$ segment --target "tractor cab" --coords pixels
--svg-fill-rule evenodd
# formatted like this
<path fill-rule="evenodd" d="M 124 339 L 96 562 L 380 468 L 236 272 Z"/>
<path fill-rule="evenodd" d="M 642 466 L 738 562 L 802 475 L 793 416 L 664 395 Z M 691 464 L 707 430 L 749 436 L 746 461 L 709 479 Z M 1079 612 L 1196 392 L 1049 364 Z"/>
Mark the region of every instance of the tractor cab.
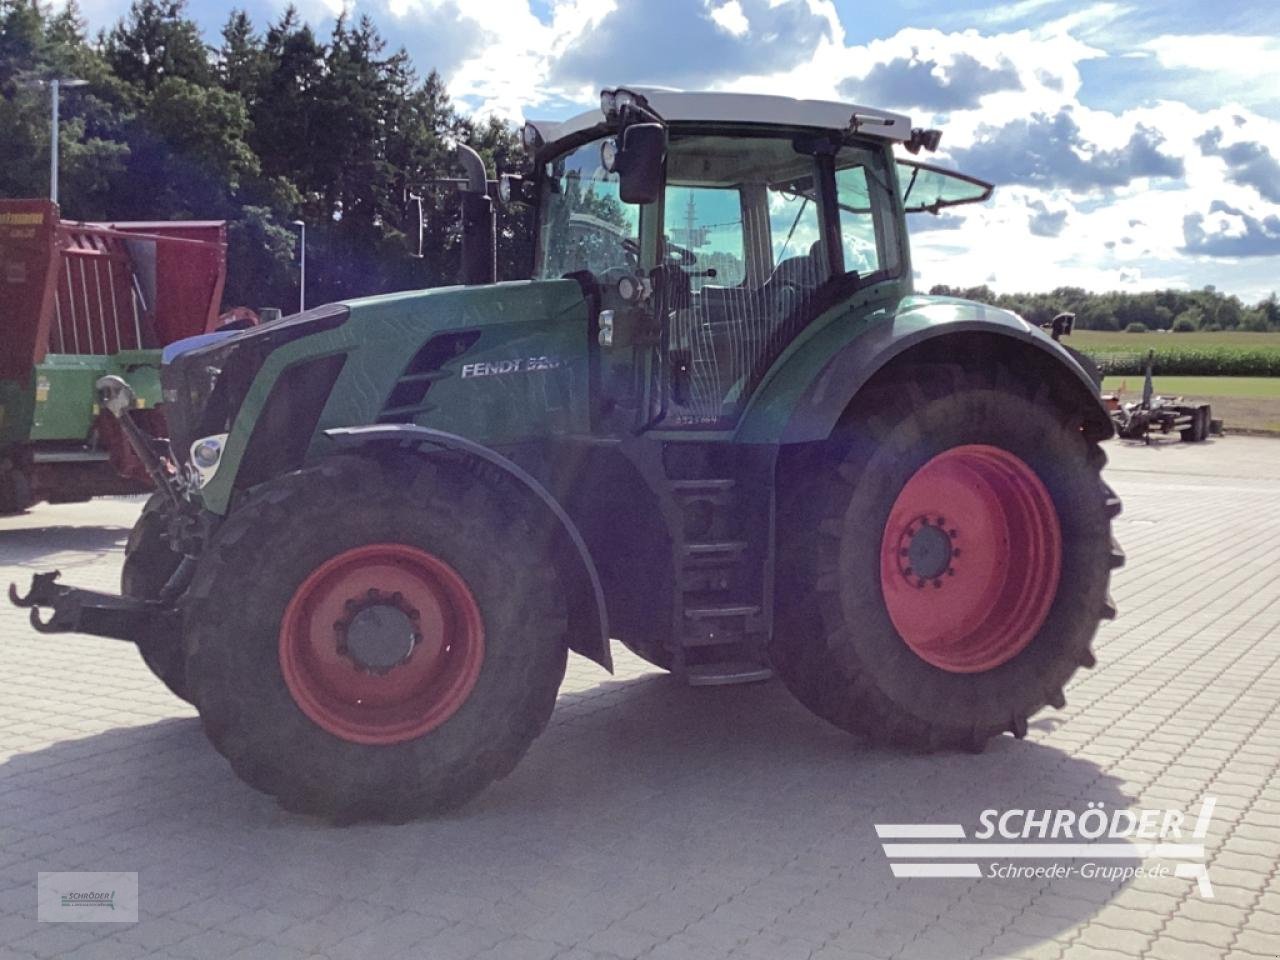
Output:
<path fill-rule="evenodd" d="M 535 180 L 529 193 L 538 207 L 534 279 L 577 278 L 598 305 L 596 337 L 600 386 L 615 428 L 731 428 L 776 359 L 819 315 L 858 299 L 864 303 L 897 301 L 912 289 L 903 213 L 985 200 L 992 186 L 938 167 L 893 158 L 895 142 L 913 151 L 938 145 L 936 131 L 911 130 L 907 117 L 834 103 L 727 94 L 690 94 L 631 88 L 605 91 L 600 110 L 557 125 L 530 123 L 524 141 L 535 151 Z"/>

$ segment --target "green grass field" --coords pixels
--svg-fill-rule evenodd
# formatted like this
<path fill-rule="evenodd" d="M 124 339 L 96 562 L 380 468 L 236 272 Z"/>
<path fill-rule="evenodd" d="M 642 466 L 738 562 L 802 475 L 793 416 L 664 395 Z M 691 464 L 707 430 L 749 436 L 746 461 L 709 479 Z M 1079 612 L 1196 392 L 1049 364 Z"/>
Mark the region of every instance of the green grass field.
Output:
<path fill-rule="evenodd" d="M 1064 341 L 1077 349 L 1086 352 L 1120 352 L 1156 350 L 1158 358 L 1160 351 L 1175 348 L 1189 350 L 1226 349 L 1268 350 L 1280 353 L 1280 333 L 1219 332 L 1169 333 L 1150 332 L 1143 334 L 1132 334 L 1121 332 L 1078 330 Z"/>
<path fill-rule="evenodd" d="M 1199 332 L 1193 333 L 1156 333 L 1132 334 L 1120 332 L 1080 331 L 1066 341 L 1071 347 L 1091 356 L 1105 375 L 1142 375 L 1148 351 L 1154 353 L 1156 374 L 1184 376 L 1280 377 L 1280 333 Z"/>
<path fill-rule="evenodd" d="M 1190 398 L 1213 397 L 1280 398 L 1280 378 L 1268 377 L 1228 377 L 1160 376 L 1157 372 L 1153 377 L 1153 383 L 1156 393 L 1168 396 L 1182 395 Z M 1115 376 L 1104 378 L 1103 390 L 1109 392 L 1118 390 L 1124 385 L 1126 398 L 1140 397 L 1143 386 L 1143 376 Z"/>

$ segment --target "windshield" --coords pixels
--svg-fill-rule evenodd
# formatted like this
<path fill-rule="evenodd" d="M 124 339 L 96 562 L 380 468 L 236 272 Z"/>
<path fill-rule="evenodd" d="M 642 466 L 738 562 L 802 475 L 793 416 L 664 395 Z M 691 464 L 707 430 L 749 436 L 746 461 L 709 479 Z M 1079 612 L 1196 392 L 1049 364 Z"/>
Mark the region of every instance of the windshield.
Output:
<path fill-rule="evenodd" d="M 537 278 L 553 279 L 584 269 L 600 276 L 612 268 L 634 269 L 640 207 L 623 203 L 618 196 L 618 174 L 606 172 L 600 162 L 600 142 L 593 140 L 547 163 L 542 188 L 541 219 L 536 269 Z"/>

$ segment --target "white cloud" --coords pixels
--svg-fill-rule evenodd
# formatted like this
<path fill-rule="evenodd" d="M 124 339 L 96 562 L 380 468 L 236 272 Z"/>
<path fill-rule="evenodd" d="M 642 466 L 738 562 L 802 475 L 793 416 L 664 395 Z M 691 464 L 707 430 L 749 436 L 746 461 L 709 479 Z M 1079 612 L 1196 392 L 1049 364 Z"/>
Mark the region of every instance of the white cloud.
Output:
<path fill-rule="evenodd" d="M 1280 38 L 1272 36 L 1255 36 L 1220 34 L 1199 34 L 1195 35 L 1161 35 L 1140 45 L 1141 49 L 1152 53 L 1162 66 L 1169 69 L 1189 69 L 1217 73 L 1240 73 L 1254 76 L 1261 83 L 1274 82 L 1278 75 L 1280 56 Z"/>
<path fill-rule="evenodd" d="M 711 19 L 726 31 L 736 37 L 741 37 L 746 35 L 751 27 L 738 0 L 729 0 L 721 6 L 709 8 Z"/>

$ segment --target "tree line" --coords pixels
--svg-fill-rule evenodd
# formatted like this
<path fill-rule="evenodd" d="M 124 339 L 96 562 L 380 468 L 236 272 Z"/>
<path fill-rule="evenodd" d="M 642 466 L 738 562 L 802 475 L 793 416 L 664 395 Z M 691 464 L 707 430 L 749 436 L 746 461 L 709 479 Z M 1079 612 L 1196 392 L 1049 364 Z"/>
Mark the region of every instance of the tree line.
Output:
<path fill-rule="evenodd" d="M 228 279 L 223 305 L 292 307 L 297 298 L 297 220 L 307 224 L 307 303 L 453 282 L 458 272 L 457 199 L 441 178 L 462 176 L 453 159 L 453 144 L 464 141 L 477 149 L 493 170 L 518 171 L 525 161 L 516 131 L 494 118 L 476 120 L 455 109 L 437 72 L 420 75 L 403 48 L 391 50 L 368 17 L 339 16 L 327 36 L 319 36 L 292 7 L 261 28 L 241 9 L 230 12 L 215 46 L 205 43 L 183 0 L 137 0 L 114 26 L 91 37 L 75 0 L 57 10 L 36 0 L 0 0 L 0 197 L 36 197 L 48 195 L 50 93 L 40 82 L 56 76 L 85 80 L 87 85 L 62 92 L 60 141 L 60 191 L 64 218 L 82 220 L 225 219 L 229 225 Z M 1215 290 L 1093 293 L 1073 286 L 1036 294 L 996 294 L 985 286 L 962 289 L 939 286 L 931 292 L 958 295 L 1015 310 L 1038 323 L 1065 309 L 1075 313 L 1081 329 L 1280 330 L 1280 311 L 1275 294 L 1254 306 Z M 499 205 L 499 277 L 527 277 L 533 257 L 528 209 Z M 423 256 L 415 256 L 418 222 L 414 194 L 423 197 Z"/>
<path fill-rule="evenodd" d="M 183 0 L 136 0 L 116 25 L 90 38 L 75 0 L 58 11 L 35 0 L 0 1 L 0 197 L 48 196 L 50 103 L 44 80 L 57 76 L 87 81 L 61 94 L 60 197 L 63 217 L 78 220 L 222 219 L 228 221 L 228 279 L 223 305 L 290 307 L 298 301 L 297 220 L 307 224 L 307 303 L 452 282 L 458 273 L 457 199 L 451 186 L 432 181 L 463 175 L 453 161 L 453 145 L 461 141 L 475 147 L 493 169 L 517 170 L 523 159 L 517 133 L 496 119 L 474 120 L 455 109 L 437 72 L 419 76 L 404 49 L 390 50 L 369 18 L 340 16 L 326 37 L 318 36 L 292 7 L 260 30 L 243 10 L 230 12 L 217 45 L 206 45 Z M 531 240 L 521 207 L 499 213 L 499 271 L 502 276 L 527 275 Z M 414 194 L 423 197 L 423 256 L 416 256 L 418 221 Z"/>
<path fill-rule="evenodd" d="M 996 293 L 985 285 L 967 288 L 936 285 L 929 290 L 932 294 L 962 297 L 1013 311 L 1035 324 L 1046 324 L 1059 312 L 1068 311 L 1076 314 L 1076 326 L 1081 329 L 1112 331 L 1172 330 L 1176 332 L 1237 330 L 1257 332 L 1280 331 L 1280 303 L 1275 292 L 1256 304 L 1247 306 L 1238 296 L 1223 294 L 1210 285 L 1198 290 L 1171 289 L 1133 293 L 1115 292 L 1091 292 L 1079 287 L 1061 287 L 1042 293 Z"/>

